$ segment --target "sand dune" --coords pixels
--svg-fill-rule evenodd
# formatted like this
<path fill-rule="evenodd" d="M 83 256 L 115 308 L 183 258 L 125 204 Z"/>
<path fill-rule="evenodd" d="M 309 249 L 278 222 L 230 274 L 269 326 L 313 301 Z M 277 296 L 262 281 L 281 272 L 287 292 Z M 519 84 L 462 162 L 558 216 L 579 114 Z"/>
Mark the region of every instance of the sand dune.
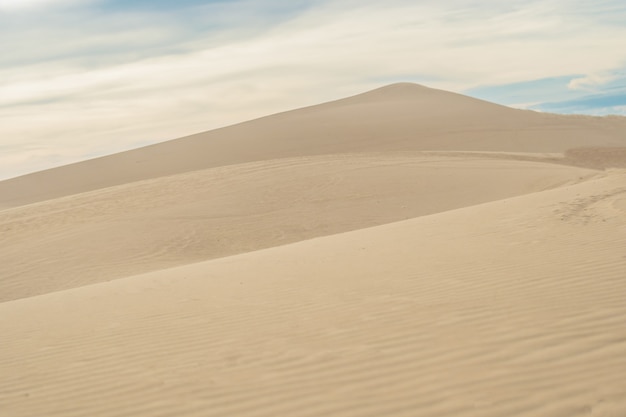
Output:
<path fill-rule="evenodd" d="M 167 416 L 277 416 L 404 416 L 427 415 L 456 416 L 618 416 L 626 414 L 626 336 L 625 319 L 626 173 L 621 172 L 571 186 L 409 220 L 124 279 L 0 304 L 0 332 L 9 336 L 2 345 L 1 413 L 13 416 Z"/>
<path fill-rule="evenodd" d="M 26 206 L 0 212 L 0 233 L 11 244 L 0 247 L 0 301 L 31 296 L 159 269 L 275 246 L 309 238 L 358 229 L 546 189 L 595 175 L 596 171 L 543 163 L 479 157 L 384 153 L 291 158 L 228 166 L 144 181 Z"/>
<path fill-rule="evenodd" d="M 626 147 L 626 121 L 622 118 L 598 118 L 579 116 L 561 116 L 513 109 L 455 94 L 411 84 L 400 83 L 349 98 L 267 117 L 233 126 L 151 146 L 24 176 L 0 183 L 0 209 L 137 181 L 208 168 L 270 159 L 356 152 L 441 150 L 456 151 L 547 152 L 561 152 L 578 147 Z"/>
<path fill-rule="evenodd" d="M 618 417 L 626 415 L 626 169 L 626 118 L 568 117 L 517 110 L 411 84 L 397 84 L 354 97 L 268 117 L 182 139 L 0 182 L 0 417 L 145 416 L 331 416 Z"/>

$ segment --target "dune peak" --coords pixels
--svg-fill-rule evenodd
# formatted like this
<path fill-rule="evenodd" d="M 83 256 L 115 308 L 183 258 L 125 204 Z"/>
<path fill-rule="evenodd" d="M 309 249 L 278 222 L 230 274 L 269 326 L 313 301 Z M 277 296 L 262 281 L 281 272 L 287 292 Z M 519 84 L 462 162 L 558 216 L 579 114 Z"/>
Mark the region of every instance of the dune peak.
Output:
<path fill-rule="evenodd" d="M 379 88 L 379 90 L 394 91 L 415 91 L 413 92 L 422 91 L 428 91 L 433 89 L 424 85 L 416 83 L 408 82 L 399 82 L 393 83 Z"/>
<path fill-rule="evenodd" d="M 391 98 L 408 98 L 435 92 L 436 90 L 419 84 L 407 82 L 398 82 L 381 87 L 365 93 L 363 94 L 367 96 L 385 96 Z"/>

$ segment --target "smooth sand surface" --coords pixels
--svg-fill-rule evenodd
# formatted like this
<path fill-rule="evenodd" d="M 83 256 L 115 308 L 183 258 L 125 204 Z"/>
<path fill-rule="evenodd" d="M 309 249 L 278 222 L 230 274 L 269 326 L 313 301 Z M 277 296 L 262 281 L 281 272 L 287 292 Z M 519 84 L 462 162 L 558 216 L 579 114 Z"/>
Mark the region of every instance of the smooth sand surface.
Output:
<path fill-rule="evenodd" d="M 0 417 L 77 416 L 435 416 L 620 417 L 626 415 L 626 174 L 626 123 L 624 118 L 564 117 L 515 110 L 420 86 L 398 84 L 344 100 L 289 112 L 184 139 L 0 182 L 0 297 Z"/>

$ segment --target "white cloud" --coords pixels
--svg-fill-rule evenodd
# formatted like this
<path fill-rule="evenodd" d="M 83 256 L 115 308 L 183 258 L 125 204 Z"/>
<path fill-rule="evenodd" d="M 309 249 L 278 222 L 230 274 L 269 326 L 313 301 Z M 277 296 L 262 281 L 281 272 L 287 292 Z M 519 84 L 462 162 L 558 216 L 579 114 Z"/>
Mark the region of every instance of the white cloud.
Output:
<path fill-rule="evenodd" d="M 106 32 L 106 19 L 91 27 L 79 25 L 75 31 L 55 31 L 48 36 L 55 41 L 47 43 L 45 31 L 28 39 L 16 37 L 22 55 L 14 59 L 28 61 L 30 51 L 37 51 L 28 66 L 7 65 L 0 69 L 0 145 L 16 154 L 29 154 L 28 163 L 18 157 L 1 161 L 5 169 L 0 175 L 19 174 L 32 170 L 151 142 L 168 139 L 280 111 L 350 95 L 397 80 L 427 82 L 430 86 L 458 91 L 480 85 L 509 83 L 568 74 L 605 74 L 626 62 L 625 48 L 626 26 L 604 25 L 583 14 L 572 14 L 580 0 L 540 0 L 503 2 L 494 0 L 411 1 L 397 0 L 392 2 L 334 1 L 322 3 L 279 25 L 239 36 L 230 36 L 237 28 L 225 28 L 225 32 L 195 32 L 181 41 L 171 27 L 142 27 L 135 30 Z M 85 64 L 83 55 L 70 55 L 72 47 L 84 54 L 92 44 L 117 51 L 130 42 L 137 42 L 128 59 L 111 58 L 96 65 Z M 599 85 L 603 75 L 592 75 L 573 83 L 572 88 Z M 167 40 L 185 45 L 171 53 Z M 143 44 L 161 47 L 144 56 Z M 37 154 L 26 148 L 26 144 L 37 144 Z M 71 22 L 90 21 L 75 15 Z M 116 29 L 120 26 L 113 19 L 107 24 Z M 42 62 L 36 62 L 39 55 L 47 58 Z M 61 47 L 74 44 L 69 50 Z"/>
<path fill-rule="evenodd" d="M 571 80 L 568 85 L 568 88 L 573 90 L 596 91 L 598 90 L 598 88 L 612 81 L 616 78 L 614 75 L 607 73 L 597 73 L 595 74 L 591 74 Z"/>
<path fill-rule="evenodd" d="M 46 7 L 63 5 L 64 6 L 70 4 L 77 3 L 81 0 L 0 0 L 0 11 L 18 11 Z"/>

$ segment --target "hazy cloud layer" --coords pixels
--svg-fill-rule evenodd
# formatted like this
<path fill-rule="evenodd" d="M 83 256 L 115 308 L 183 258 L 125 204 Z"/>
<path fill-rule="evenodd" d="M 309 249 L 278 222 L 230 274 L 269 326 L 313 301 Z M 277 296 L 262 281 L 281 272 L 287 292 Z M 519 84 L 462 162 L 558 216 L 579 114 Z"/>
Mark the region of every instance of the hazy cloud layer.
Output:
<path fill-rule="evenodd" d="M 218 127 L 270 113 L 350 95 L 396 81 L 414 81 L 507 104 L 552 111 L 600 113 L 624 112 L 619 100 L 601 101 L 623 93 L 626 61 L 626 7 L 621 1 L 539 0 L 502 2 L 493 0 L 374 1 L 202 1 L 38 0 L 0 1 L 0 178 Z"/>

